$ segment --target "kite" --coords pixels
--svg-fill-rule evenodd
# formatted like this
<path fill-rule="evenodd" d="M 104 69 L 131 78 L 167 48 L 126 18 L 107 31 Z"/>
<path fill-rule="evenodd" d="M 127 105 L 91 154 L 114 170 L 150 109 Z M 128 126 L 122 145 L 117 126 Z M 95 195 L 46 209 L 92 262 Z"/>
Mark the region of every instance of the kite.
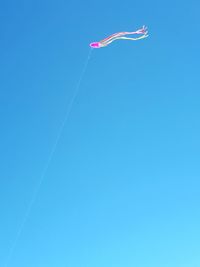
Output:
<path fill-rule="evenodd" d="M 114 41 L 118 39 L 123 39 L 135 41 L 141 39 L 148 37 L 148 34 L 147 27 L 143 26 L 142 28 L 137 30 L 138 31 L 132 32 L 121 32 L 113 34 L 106 38 L 98 42 L 94 42 L 90 43 L 90 47 L 93 48 L 100 48 L 104 47 L 108 45 Z M 127 37 L 127 35 L 141 35 L 137 37 Z"/>

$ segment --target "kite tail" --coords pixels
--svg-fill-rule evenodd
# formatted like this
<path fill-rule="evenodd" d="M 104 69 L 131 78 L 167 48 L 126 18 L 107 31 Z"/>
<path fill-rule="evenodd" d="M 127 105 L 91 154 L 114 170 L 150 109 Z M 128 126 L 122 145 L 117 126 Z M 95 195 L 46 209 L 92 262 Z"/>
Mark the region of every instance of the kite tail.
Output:
<path fill-rule="evenodd" d="M 116 39 L 132 40 L 134 41 L 142 39 L 149 37 L 148 36 L 146 33 L 145 35 L 141 35 L 143 36 L 132 38 L 134 37 L 120 37 Z"/>
<path fill-rule="evenodd" d="M 127 37 L 125 36 L 117 37 L 113 39 L 108 42 L 102 44 L 102 46 L 106 46 L 113 42 L 113 41 L 118 40 L 123 40 L 121 39 L 126 40 L 130 40 L 135 41 L 149 37 L 148 36 L 148 34 L 146 33 L 141 36 L 137 37 Z"/>

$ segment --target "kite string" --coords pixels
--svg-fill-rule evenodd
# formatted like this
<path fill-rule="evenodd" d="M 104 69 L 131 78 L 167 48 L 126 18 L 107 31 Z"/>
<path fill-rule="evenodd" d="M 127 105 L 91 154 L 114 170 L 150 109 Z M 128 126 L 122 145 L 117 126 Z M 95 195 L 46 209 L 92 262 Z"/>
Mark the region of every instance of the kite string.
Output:
<path fill-rule="evenodd" d="M 7 267 L 9 263 L 15 249 L 18 241 L 21 235 L 30 214 L 33 206 L 36 200 L 42 184 L 43 182 L 51 162 L 56 150 L 58 144 L 65 126 L 69 118 L 74 102 L 77 97 L 80 90 L 80 86 L 87 68 L 91 56 L 92 50 L 91 48 L 85 62 L 82 70 L 76 85 L 74 93 L 71 99 L 65 114 L 64 120 L 63 121 L 58 132 L 55 142 L 53 145 L 46 163 L 43 170 L 40 178 L 32 197 L 25 214 L 17 232 L 16 236 L 10 248 L 7 259 L 6 259 L 4 267 Z"/>

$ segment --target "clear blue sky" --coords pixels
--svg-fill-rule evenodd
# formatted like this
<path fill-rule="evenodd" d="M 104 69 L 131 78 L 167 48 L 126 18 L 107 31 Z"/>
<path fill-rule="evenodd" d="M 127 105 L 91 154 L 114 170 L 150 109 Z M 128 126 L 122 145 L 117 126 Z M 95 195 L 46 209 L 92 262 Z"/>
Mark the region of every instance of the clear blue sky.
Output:
<path fill-rule="evenodd" d="M 41 0 L 9 1 L 2 0 L 0 4 L 0 118 L 1 122 L 0 139 L 0 266 L 4 267 L 7 259 L 9 267 L 200 267 L 200 261 L 200 115 L 200 101 L 199 50 L 200 44 L 199 13 L 200 5 L 197 0 L 141 1 L 106 1 Z M 11 256 L 9 252 L 14 242 L 56 138 L 89 51 L 89 42 L 98 41 L 117 31 L 132 31 L 144 25 L 148 25 L 150 37 L 137 42 L 125 41 L 118 41 L 105 48 L 94 50 L 80 87 L 80 92 L 76 100 L 36 199 Z"/>

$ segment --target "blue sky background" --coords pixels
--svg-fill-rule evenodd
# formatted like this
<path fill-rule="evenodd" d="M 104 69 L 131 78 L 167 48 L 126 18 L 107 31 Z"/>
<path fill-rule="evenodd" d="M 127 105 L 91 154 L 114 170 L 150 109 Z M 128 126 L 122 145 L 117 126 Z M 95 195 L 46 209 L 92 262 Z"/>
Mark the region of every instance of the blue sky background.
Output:
<path fill-rule="evenodd" d="M 199 48 L 200 44 L 199 15 L 200 4 L 196 0 L 142 1 L 106 1 L 77 1 L 71 0 L 41 1 L 0 1 L 0 117 L 1 121 L 0 146 L 0 266 L 4 267 L 8 259 L 8 266 L 19 267 L 194 267 L 200 267 L 200 179 L 200 103 Z M 133 31 L 144 24 L 148 26 L 150 35 L 148 39 L 136 42 L 126 41 L 118 41 L 105 48 L 93 51 L 76 100 L 42 185 L 11 256 L 9 252 L 13 245 L 58 133 L 89 51 L 88 43 L 98 41 L 117 31 Z"/>

